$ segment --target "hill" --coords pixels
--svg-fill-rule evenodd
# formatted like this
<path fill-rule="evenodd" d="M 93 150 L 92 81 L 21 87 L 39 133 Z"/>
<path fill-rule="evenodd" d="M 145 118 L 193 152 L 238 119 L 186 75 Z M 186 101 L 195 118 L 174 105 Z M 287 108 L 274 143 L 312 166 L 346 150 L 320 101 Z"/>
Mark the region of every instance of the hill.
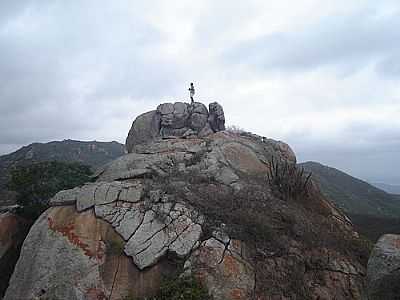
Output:
<path fill-rule="evenodd" d="M 61 141 L 55 141 L 47 143 L 35 143 L 25 146 L 10 154 L 0 156 L 0 205 L 8 205 L 14 203 L 15 195 L 7 190 L 6 186 L 9 179 L 11 169 L 17 166 L 26 165 L 36 162 L 50 161 L 73 162 L 78 162 L 96 168 L 115 159 L 124 154 L 125 150 L 124 145 L 117 142 L 106 142 L 88 141 L 88 142 L 72 140 L 65 140 Z"/>
<path fill-rule="evenodd" d="M 372 241 L 377 241 L 380 236 L 387 233 L 400 233 L 400 195 L 389 194 L 363 181 L 334 168 L 330 167 L 314 162 L 308 162 L 300 164 L 307 172 L 312 172 L 314 181 L 318 183 L 323 194 L 329 199 L 338 207 L 345 211 L 352 221 L 357 232 L 358 232 Z"/>
<path fill-rule="evenodd" d="M 400 203 L 393 195 L 389 194 L 384 191 L 377 188 L 366 182 L 351 176 L 337 169 L 320 164 L 316 162 L 307 162 L 298 164 L 308 172 L 313 172 L 313 177 L 318 183 L 323 193 L 334 202 L 334 204 L 348 214 L 353 214 L 368 215 L 382 217 L 400 217 Z"/>
<path fill-rule="evenodd" d="M 400 196 L 400 185 L 394 184 L 389 184 L 381 182 L 371 182 L 371 184 L 380 189 L 385 191 L 386 192 L 391 194 L 395 194 Z"/>

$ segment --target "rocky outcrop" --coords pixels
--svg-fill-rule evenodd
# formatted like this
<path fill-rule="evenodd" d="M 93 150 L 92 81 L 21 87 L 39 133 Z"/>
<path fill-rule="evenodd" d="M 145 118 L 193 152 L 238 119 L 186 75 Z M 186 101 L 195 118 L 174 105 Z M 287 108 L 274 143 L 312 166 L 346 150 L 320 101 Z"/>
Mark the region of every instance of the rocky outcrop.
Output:
<path fill-rule="evenodd" d="M 174 103 L 164 103 L 159 105 L 155 111 L 148 112 L 137 117 L 133 123 L 126 140 L 126 147 L 128 152 L 134 152 L 137 145 L 149 143 L 158 138 L 191 137 L 195 136 L 202 137 L 212 134 L 212 133 L 225 130 L 225 118 L 222 106 L 216 102 L 209 104 L 209 112 L 204 104 L 197 102 L 191 104 L 182 102 L 176 102 Z"/>
<path fill-rule="evenodd" d="M 155 294 L 164 275 L 186 276 L 190 274 L 199 280 L 216 300 L 235 299 L 360 299 L 365 270 L 359 257 L 348 252 L 356 237 L 346 220 L 313 186 L 304 198 L 289 198 L 278 192 L 266 178 L 273 162 L 280 162 L 282 169 L 295 165 L 297 159 L 289 146 L 284 143 L 248 134 L 234 134 L 226 131 L 200 136 L 200 132 L 206 127 L 222 129 L 223 118 L 218 108 L 212 108 L 205 119 L 207 108 L 196 103 L 191 111 L 186 104 L 163 104 L 154 112 L 140 120 L 153 120 L 157 114 L 163 129 L 161 135 L 178 134 L 182 128 L 198 132 L 190 138 L 157 138 L 133 145 L 132 152 L 119 158 L 100 169 L 95 176 L 96 181 L 70 190 L 59 192 L 50 202 L 53 207 L 44 213 L 32 228 L 25 242 L 5 299 L 119 299 L 129 296 L 140 298 L 149 297 Z M 190 123 L 180 121 L 187 118 L 191 119 Z"/>
<path fill-rule="evenodd" d="M 217 103 L 218 102 L 214 102 L 210 104 L 209 105 L 209 109 L 210 113 L 208 121 L 213 131 L 216 132 L 220 131 L 225 130 L 225 119 L 224 112 L 222 106 Z"/>
<path fill-rule="evenodd" d="M 157 111 L 151 111 L 141 115 L 137 117 L 133 123 L 128 136 L 126 140 L 126 148 L 128 152 L 131 152 L 135 145 L 140 144 L 144 144 L 149 142 L 159 137 L 160 135 L 160 117 Z"/>
<path fill-rule="evenodd" d="M 89 210 L 79 213 L 72 206 L 52 207 L 40 217 L 32 228 L 24 244 L 10 287 L 4 299 L 66 299 L 70 300 L 79 299 L 121 299 L 129 295 L 136 298 L 152 293 L 159 285 L 162 277 L 168 274 L 174 268 L 164 261 L 151 268 L 141 271 L 132 264 L 131 259 L 122 254 L 124 242 L 110 224 L 96 217 L 93 210 Z M 16 282 L 25 283 L 20 285 Z"/>
<path fill-rule="evenodd" d="M 185 264 L 187 270 L 195 272 L 196 275 L 201 278 L 214 298 L 219 299 L 252 299 L 255 295 L 255 272 L 254 268 L 250 262 L 250 257 L 245 256 L 245 246 L 241 241 L 232 239 L 217 232 L 214 236 L 202 242 L 199 248 L 194 251 Z"/>
<path fill-rule="evenodd" d="M 367 285 L 368 299 L 371 300 L 385 299 L 386 300 L 399 299 L 400 291 L 400 235 L 386 234 L 380 238 L 374 247 L 368 262 L 367 273 Z"/>
<path fill-rule="evenodd" d="M 110 223 L 115 230 L 123 238 L 126 243 L 124 251 L 127 255 L 132 257 L 135 264 L 140 270 L 153 265 L 168 252 L 173 253 L 179 257 L 185 257 L 197 246 L 201 233 L 201 226 L 203 219 L 196 211 L 179 203 L 175 203 L 166 197 L 162 196 L 159 190 L 148 191 L 150 196 L 147 200 L 143 198 L 144 183 L 138 180 L 129 183 L 113 182 L 103 182 L 91 183 L 79 188 L 60 192 L 51 201 L 52 205 L 67 205 L 76 200 L 76 208 L 78 212 L 93 208 L 96 216 Z"/>

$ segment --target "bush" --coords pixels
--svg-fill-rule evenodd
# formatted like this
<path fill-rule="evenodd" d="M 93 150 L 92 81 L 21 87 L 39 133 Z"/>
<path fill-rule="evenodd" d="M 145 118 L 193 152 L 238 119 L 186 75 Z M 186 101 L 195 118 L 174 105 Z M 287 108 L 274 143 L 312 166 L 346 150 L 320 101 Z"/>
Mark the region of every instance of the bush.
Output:
<path fill-rule="evenodd" d="M 154 297 L 150 300 L 211 300 L 211 297 L 209 296 L 207 291 L 195 277 L 192 276 L 188 277 L 177 277 L 165 278 L 161 284 L 158 294 Z"/>
<path fill-rule="evenodd" d="M 312 173 L 310 173 L 306 176 L 303 168 L 299 168 L 296 164 L 280 161 L 275 161 L 273 157 L 271 159 L 271 165 L 267 176 L 270 186 L 282 196 L 286 199 L 293 199 L 297 200 L 308 196 L 308 186 Z"/>
<path fill-rule="evenodd" d="M 248 176 L 242 175 L 241 180 L 242 186 L 240 190 L 235 190 L 217 182 L 204 182 L 196 179 L 197 174 L 191 174 L 190 184 L 186 190 L 177 188 L 173 181 L 165 183 L 168 189 L 168 193 L 174 194 L 178 199 L 190 204 L 206 218 L 202 239 L 209 238 L 213 230 L 223 227 L 226 232 L 231 238 L 241 240 L 248 246 L 250 259 L 254 263 L 257 280 L 256 292 L 261 294 L 270 296 L 277 295 L 285 295 L 289 298 L 308 299 L 307 280 L 313 276 L 321 276 L 322 272 L 313 265 L 307 274 L 305 267 L 307 261 L 311 260 L 313 251 L 321 255 L 329 251 L 330 255 L 346 256 L 365 265 L 369 251 L 362 241 L 352 236 L 352 232 L 335 222 L 332 217 L 332 208 L 312 181 L 310 175 L 306 175 L 302 170 L 293 165 L 278 164 L 274 162 L 273 173 L 267 174 L 271 184 L 266 184 L 264 176 Z M 291 254 L 294 248 L 302 255 L 298 256 Z M 287 269 L 287 273 L 281 271 Z"/>
<path fill-rule="evenodd" d="M 116 255 L 118 256 L 123 254 L 124 252 L 125 243 L 123 239 L 121 238 L 114 240 L 107 240 L 106 243 L 106 254 L 109 255 Z"/>

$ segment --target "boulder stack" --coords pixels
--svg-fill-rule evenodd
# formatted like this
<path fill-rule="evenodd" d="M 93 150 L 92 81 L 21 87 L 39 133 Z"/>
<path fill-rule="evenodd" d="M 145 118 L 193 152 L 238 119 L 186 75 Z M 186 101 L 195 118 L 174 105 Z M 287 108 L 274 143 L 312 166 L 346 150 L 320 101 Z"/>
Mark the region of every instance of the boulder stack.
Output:
<path fill-rule="evenodd" d="M 225 118 L 222 106 L 216 102 L 210 103 L 208 111 L 204 104 L 197 102 L 191 104 L 182 102 L 176 102 L 174 103 L 164 103 L 159 105 L 156 110 L 145 113 L 137 117 L 133 123 L 126 140 L 126 146 L 128 153 L 134 152 L 136 146 L 142 144 L 149 143 L 158 138 L 176 138 L 199 137 L 204 137 L 216 132 L 225 130 Z"/>

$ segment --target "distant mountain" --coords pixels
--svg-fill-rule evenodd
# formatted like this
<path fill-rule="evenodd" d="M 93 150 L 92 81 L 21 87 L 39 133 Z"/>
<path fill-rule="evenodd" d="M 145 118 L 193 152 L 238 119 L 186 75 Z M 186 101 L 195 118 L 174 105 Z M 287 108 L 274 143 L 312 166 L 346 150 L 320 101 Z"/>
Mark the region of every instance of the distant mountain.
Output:
<path fill-rule="evenodd" d="M 10 154 L 0 156 L 0 205 L 13 204 L 14 194 L 5 188 L 9 178 L 9 170 L 15 166 L 29 164 L 33 162 L 49 161 L 78 162 L 96 168 L 124 154 L 125 150 L 125 146 L 117 142 L 103 142 L 91 141 L 87 142 L 71 140 L 65 140 L 61 141 L 55 141 L 47 143 L 35 143 L 25 146 Z"/>
<path fill-rule="evenodd" d="M 366 182 L 351 176 L 337 169 L 314 162 L 299 163 L 306 171 L 313 173 L 313 178 L 318 182 L 323 193 L 334 202 L 336 206 L 340 208 L 348 214 L 367 215 L 381 217 L 400 217 L 400 203 L 396 197 L 382 190 L 377 188 Z"/>
<path fill-rule="evenodd" d="M 348 216 L 350 217 L 356 231 L 362 234 L 367 237 L 374 242 L 377 241 L 380 236 L 386 233 L 400 234 L 400 218 L 393 218 L 381 217 L 366 215 L 352 214 Z"/>
<path fill-rule="evenodd" d="M 391 194 L 395 194 L 400 195 L 400 185 L 390 184 L 379 182 L 371 182 L 372 185 L 380 189 L 385 191 L 386 192 Z"/>
<path fill-rule="evenodd" d="M 344 211 L 352 221 L 356 230 L 364 236 L 375 242 L 382 234 L 389 233 L 400 234 L 400 195 L 393 195 L 377 188 L 366 182 L 351 176 L 337 169 L 314 162 L 299 163 L 307 172 L 313 172 L 312 178 L 319 184 L 322 193 L 338 207 Z"/>

